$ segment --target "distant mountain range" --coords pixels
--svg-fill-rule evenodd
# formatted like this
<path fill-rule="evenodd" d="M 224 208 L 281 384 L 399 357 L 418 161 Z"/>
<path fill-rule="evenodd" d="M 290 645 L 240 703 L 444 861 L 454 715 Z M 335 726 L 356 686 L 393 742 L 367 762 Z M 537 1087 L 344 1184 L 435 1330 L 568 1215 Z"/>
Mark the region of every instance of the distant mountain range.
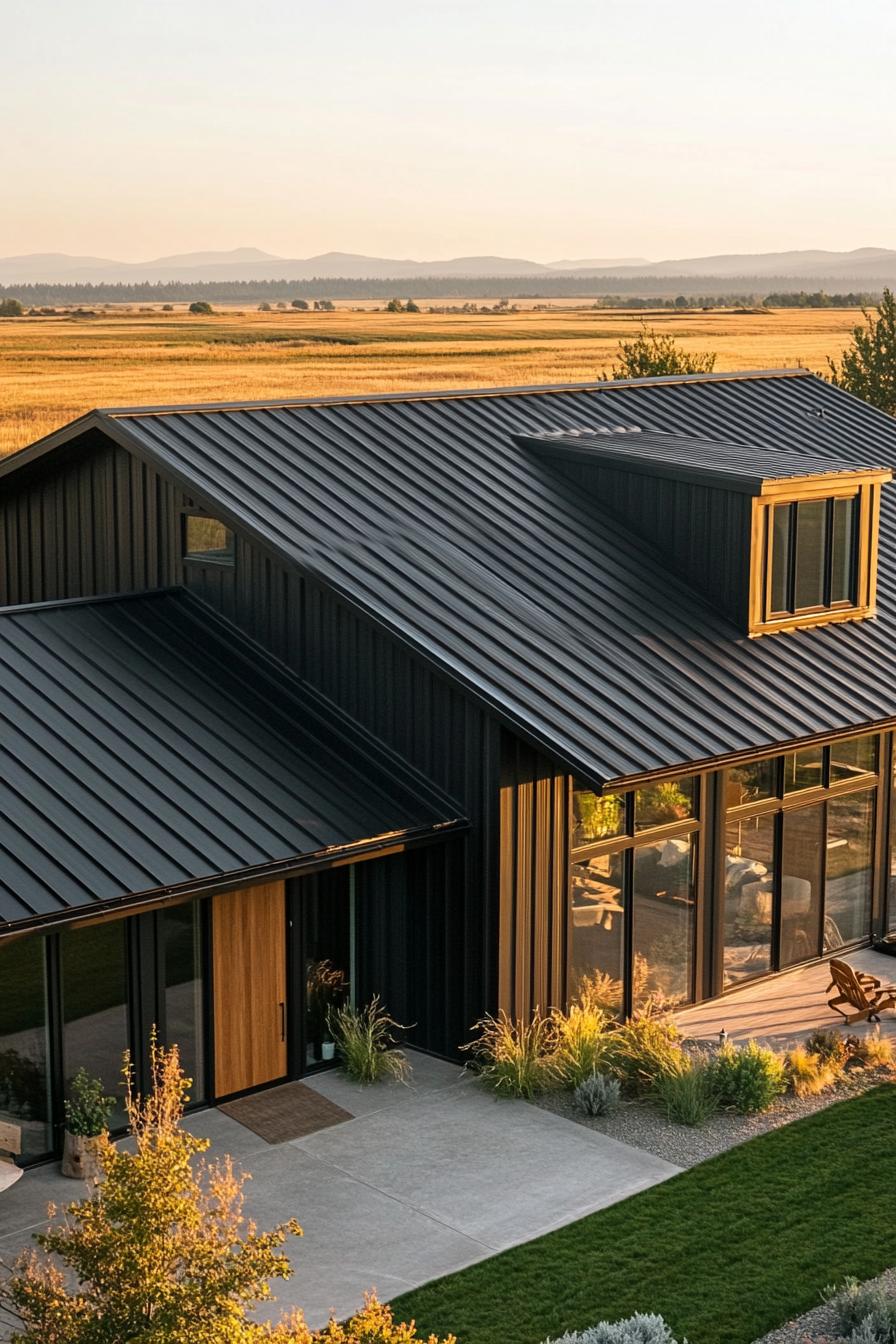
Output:
<path fill-rule="evenodd" d="M 805 250 L 750 254 L 729 254 L 652 262 L 638 258 L 564 260 L 548 263 L 496 256 L 477 256 L 428 261 L 374 257 L 334 251 L 303 259 L 282 258 L 249 246 L 223 252 L 213 251 L 179 254 L 134 264 L 96 257 L 49 253 L 0 258 L 0 284 L 33 283 L 129 283 L 179 281 L 358 279 L 405 280 L 439 277 L 450 279 L 568 276 L 590 280 L 677 277 L 696 279 L 704 277 L 768 283 L 781 276 L 817 288 L 834 283 L 853 287 L 896 282 L 896 249 L 866 247 L 846 252 Z"/>

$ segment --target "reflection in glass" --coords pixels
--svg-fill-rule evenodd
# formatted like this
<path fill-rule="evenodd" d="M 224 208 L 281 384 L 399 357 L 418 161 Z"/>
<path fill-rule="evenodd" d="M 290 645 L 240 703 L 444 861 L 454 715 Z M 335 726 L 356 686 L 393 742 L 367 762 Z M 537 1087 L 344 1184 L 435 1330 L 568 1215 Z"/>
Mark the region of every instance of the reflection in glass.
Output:
<path fill-rule="evenodd" d="M 855 583 L 857 527 L 856 522 L 858 500 L 854 497 L 850 499 L 837 499 L 833 500 L 831 594 L 831 602 L 855 602 Z"/>
<path fill-rule="evenodd" d="M 624 856 L 621 852 L 596 856 L 571 865 L 571 908 L 570 998 L 576 998 L 586 991 L 611 1014 L 621 1013 L 623 1003 L 624 949 L 625 942 L 623 881 Z"/>
<path fill-rule="evenodd" d="M 770 971 L 772 964 L 772 935 L 774 908 L 775 817 L 770 814 L 729 823 L 726 832 L 724 931 L 724 986 Z"/>
<path fill-rule="evenodd" d="M 199 902 L 191 902 L 164 910 L 159 917 L 164 967 L 165 1028 L 168 1045 L 178 1044 L 183 1071 L 191 1079 L 190 1100 L 194 1102 L 204 1100 L 203 999 L 202 960 Z"/>
<path fill-rule="evenodd" d="M 92 1075 L 101 1078 L 109 1094 L 119 1099 L 110 1122 L 113 1129 L 124 1122 L 120 1085 L 123 1054 L 128 1047 L 125 923 L 122 919 L 78 929 L 65 929 L 60 936 L 63 1014 L 63 1054 L 66 1085 L 81 1066 Z"/>
<path fill-rule="evenodd" d="M 692 776 L 663 781 L 635 790 L 635 832 L 655 826 L 668 824 L 695 816 L 696 778 Z"/>
<path fill-rule="evenodd" d="M 816 805 L 783 813 L 781 873 L 780 963 L 782 968 L 819 955 L 822 900 L 822 862 L 824 846 L 824 804 Z"/>
<path fill-rule="evenodd" d="M 792 510 L 789 504 L 774 506 L 772 510 L 772 527 L 771 610 L 775 613 L 784 613 L 790 609 L 790 543 L 792 520 Z"/>
<path fill-rule="evenodd" d="M 794 609 L 798 611 L 807 608 L 821 606 L 825 601 L 825 571 L 827 528 L 827 501 L 823 500 L 802 501 L 797 504 L 797 530 L 795 554 L 794 593 Z"/>
<path fill-rule="evenodd" d="M 784 757 L 784 790 L 785 794 L 821 786 L 823 782 L 823 747 L 811 747 L 790 754 Z"/>
<path fill-rule="evenodd" d="M 734 767 L 727 772 L 726 781 L 726 806 L 731 808 L 774 797 L 777 789 L 777 764 L 779 757 L 775 759 L 751 762 Z"/>
<path fill-rule="evenodd" d="M 49 1087 L 47 1009 L 43 938 L 35 936 L 0 943 L 0 1120 L 21 1129 L 23 1159 L 49 1154 L 53 1146 Z"/>
<path fill-rule="evenodd" d="M 870 791 L 833 798 L 828 805 L 824 938 L 824 951 L 831 952 L 847 943 L 867 937 L 870 931 L 873 866 L 873 836 L 875 791 Z"/>
<path fill-rule="evenodd" d="M 350 884 L 350 870 L 346 868 L 304 879 L 301 884 L 305 959 L 305 1037 L 306 1065 L 313 1065 L 333 1058 L 331 1038 L 328 1022 L 329 1013 L 351 999 L 352 957 L 352 900 Z"/>
<path fill-rule="evenodd" d="M 214 518 L 189 515 L 185 519 L 185 555 L 189 558 L 222 562 L 232 562 L 234 553 L 233 534 L 223 523 Z"/>
<path fill-rule="evenodd" d="M 573 847 L 585 845 L 621 835 L 625 832 L 625 798 L 623 794 L 607 793 L 599 795 L 588 789 L 576 787 L 573 791 Z"/>
<path fill-rule="evenodd" d="M 856 776 L 877 771 L 877 759 L 878 737 L 873 735 L 854 738 L 832 744 L 830 748 L 830 776 L 831 782 L 854 778 Z"/>
<path fill-rule="evenodd" d="M 634 852 L 633 883 L 633 941 L 632 996 L 633 1008 L 643 1007 L 648 1000 L 668 1006 L 689 1002 L 693 996 L 693 969 L 695 932 L 694 837 L 689 835 L 637 847 Z"/>

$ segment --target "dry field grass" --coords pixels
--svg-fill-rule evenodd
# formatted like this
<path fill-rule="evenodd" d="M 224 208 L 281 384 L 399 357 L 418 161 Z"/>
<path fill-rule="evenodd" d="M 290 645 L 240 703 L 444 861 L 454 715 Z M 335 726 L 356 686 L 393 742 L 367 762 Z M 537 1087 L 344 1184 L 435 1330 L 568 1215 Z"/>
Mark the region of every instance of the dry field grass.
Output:
<path fill-rule="evenodd" d="M 433 388 L 585 381 L 608 375 L 619 341 L 634 335 L 641 321 L 676 338 L 687 351 L 715 350 L 718 370 L 802 365 L 825 371 L 827 355 L 838 356 L 861 315 L 857 310 L 776 310 L 769 313 L 577 311 L 558 305 L 547 312 L 526 311 L 510 314 L 395 314 L 341 308 L 332 313 L 222 311 L 206 318 L 183 312 L 105 312 L 96 317 L 64 316 L 0 320 L 0 455 L 22 447 L 93 407 L 276 398 Z"/>

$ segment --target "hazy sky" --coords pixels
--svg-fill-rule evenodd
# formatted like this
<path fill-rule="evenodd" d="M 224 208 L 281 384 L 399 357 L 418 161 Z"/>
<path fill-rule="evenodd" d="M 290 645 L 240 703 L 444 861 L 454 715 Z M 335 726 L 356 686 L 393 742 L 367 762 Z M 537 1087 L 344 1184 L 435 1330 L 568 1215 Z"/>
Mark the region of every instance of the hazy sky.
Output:
<path fill-rule="evenodd" d="M 655 258 L 795 247 L 896 246 L 896 100 L 893 75 L 896 9 L 891 0 L 684 0 L 321 0 L 2 0 L 0 255 L 55 250 L 136 260 L 179 251 L 251 245 L 292 257 L 333 249 L 420 258 L 491 252 L 538 259 L 638 256 Z"/>

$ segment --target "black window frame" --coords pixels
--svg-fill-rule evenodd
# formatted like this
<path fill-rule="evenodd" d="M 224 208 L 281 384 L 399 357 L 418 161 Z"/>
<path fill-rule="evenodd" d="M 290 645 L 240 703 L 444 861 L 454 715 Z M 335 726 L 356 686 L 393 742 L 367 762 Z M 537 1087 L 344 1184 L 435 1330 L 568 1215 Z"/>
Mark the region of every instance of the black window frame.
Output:
<path fill-rule="evenodd" d="M 236 561 L 236 534 L 232 528 L 215 515 L 194 508 L 183 510 L 181 516 L 181 554 L 183 563 L 201 566 L 213 566 L 225 569 L 234 569 Z M 208 521 L 218 522 L 225 531 L 230 541 L 229 549 L 225 551 L 190 551 L 188 545 L 189 521 L 192 517 Z"/>

